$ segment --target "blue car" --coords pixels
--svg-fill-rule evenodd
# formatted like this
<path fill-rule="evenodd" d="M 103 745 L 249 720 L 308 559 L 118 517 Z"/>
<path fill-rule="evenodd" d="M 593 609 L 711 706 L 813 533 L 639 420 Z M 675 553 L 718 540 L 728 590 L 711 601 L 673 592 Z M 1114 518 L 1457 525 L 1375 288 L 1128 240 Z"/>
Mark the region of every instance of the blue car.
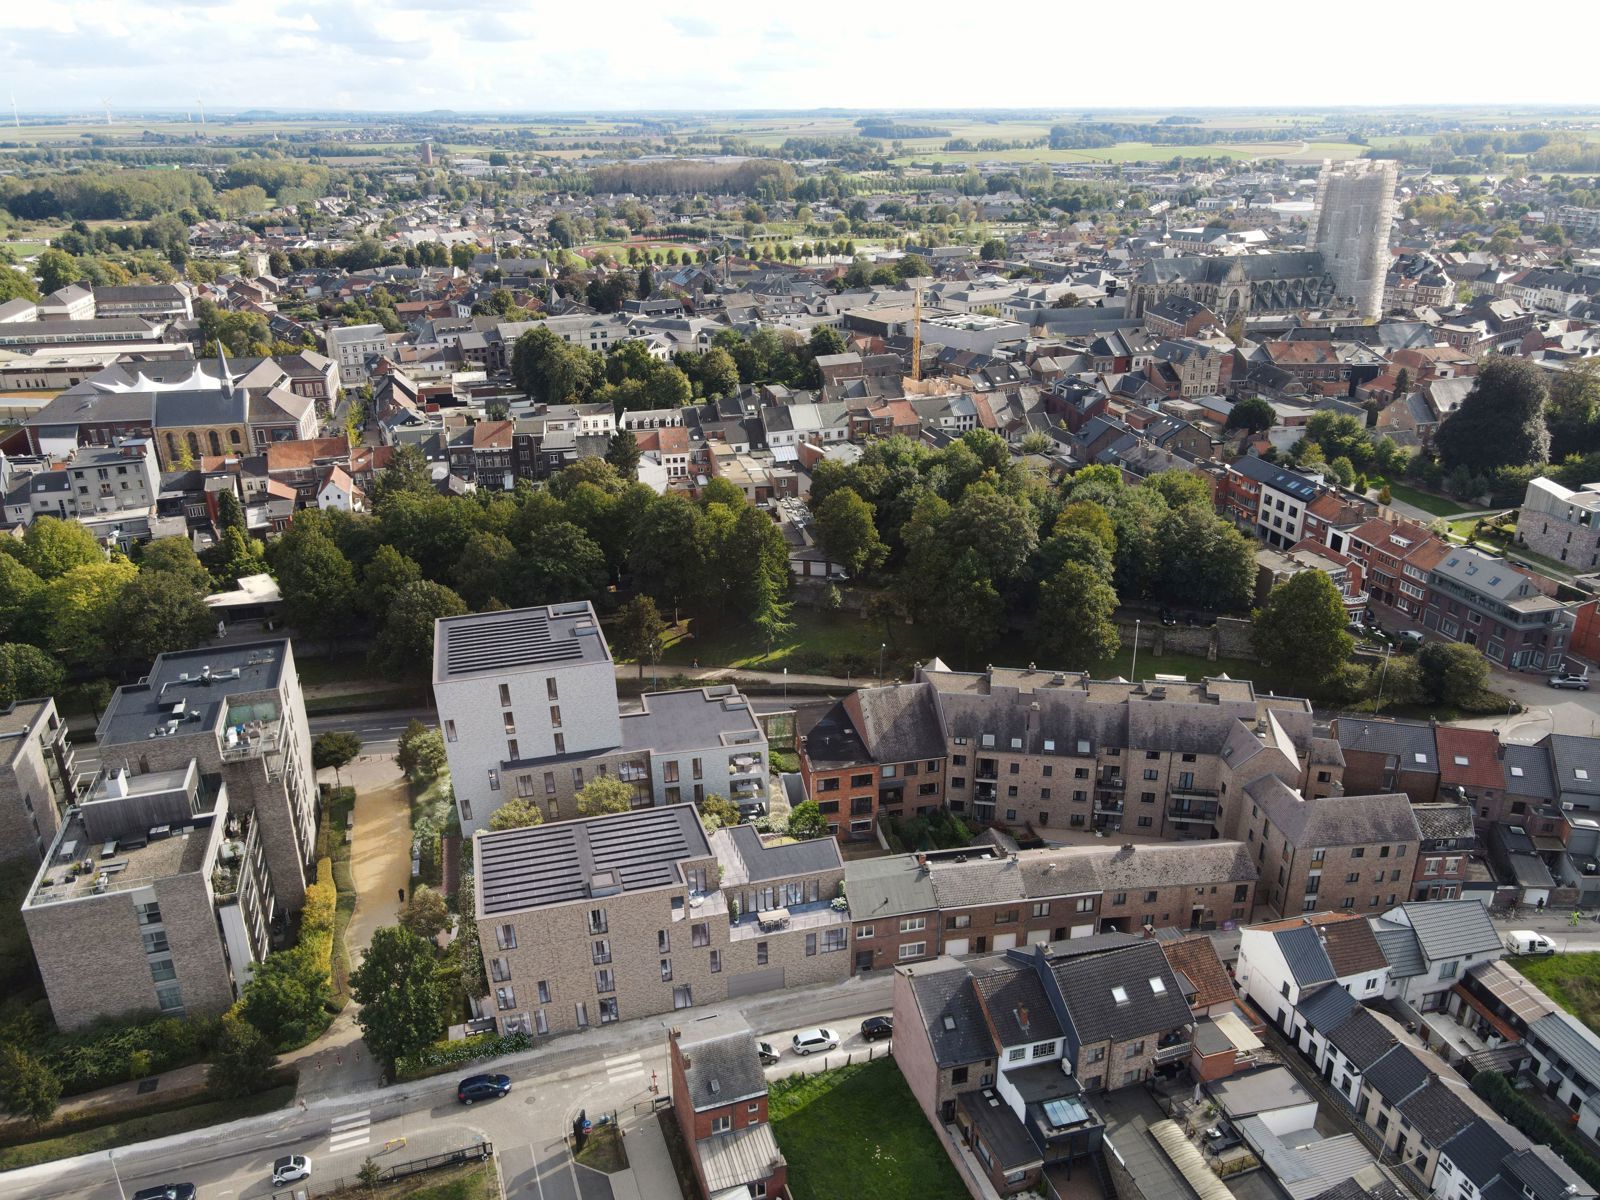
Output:
<path fill-rule="evenodd" d="M 508 1075 L 501 1074 L 479 1074 L 462 1079 L 457 1086 L 457 1100 L 464 1105 L 470 1105 L 477 1101 L 501 1098 L 511 1090 L 512 1082 Z"/>

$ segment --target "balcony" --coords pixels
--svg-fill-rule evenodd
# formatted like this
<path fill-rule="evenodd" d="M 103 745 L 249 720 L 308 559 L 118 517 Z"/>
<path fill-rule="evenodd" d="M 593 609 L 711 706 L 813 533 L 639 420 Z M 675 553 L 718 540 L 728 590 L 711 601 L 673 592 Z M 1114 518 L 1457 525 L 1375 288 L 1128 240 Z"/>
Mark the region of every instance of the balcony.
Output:
<path fill-rule="evenodd" d="M 1121 798 L 1116 796 L 1107 796 L 1097 793 L 1093 806 L 1093 811 L 1097 814 L 1110 814 L 1121 815 L 1125 810 L 1125 804 Z"/>
<path fill-rule="evenodd" d="M 1126 788 L 1126 780 L 1119 775 L 1107 774 L 1099 777 L 1096 781 L 1096 788 L 1120 791 Z"/>
<path fill-rule="evenodd" d="M 1186 1028 L 1181 1028 L 1170 1032 L 1159 1039 L 1155 1048 L 1154 1059 L 1156 1063 L 1172 1062 L 1189 1055 L 1191 1048 L 1191 1032 Z"/>
<path fill-rule="evenodd" d="M 1169 820 L 1181 822 L 1203 822 L 1215 824 L 1219 820 L 1220 806 L 1214 803 L 1194 803 L 1184 802 L 1168 806 L 1167 815 Z"/>

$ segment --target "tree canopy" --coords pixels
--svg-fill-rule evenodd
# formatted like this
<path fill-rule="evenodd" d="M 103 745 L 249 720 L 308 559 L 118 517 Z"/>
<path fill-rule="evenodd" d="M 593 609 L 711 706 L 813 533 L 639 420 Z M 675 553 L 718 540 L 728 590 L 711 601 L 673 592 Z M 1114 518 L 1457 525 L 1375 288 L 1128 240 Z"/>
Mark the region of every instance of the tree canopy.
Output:
<path fill-rule="evenodd" d="M 1259 659 L 1283 677 L 1314 687 L 1330 679 L 1349 660 L 1355 641 L 1345 628 L 1348 619 L 1338 590 L 1326 572 L 1306 569 L 1272 589 L 1264 606 L 1255 614 L 1253 630 L 1254 645 Z"/>

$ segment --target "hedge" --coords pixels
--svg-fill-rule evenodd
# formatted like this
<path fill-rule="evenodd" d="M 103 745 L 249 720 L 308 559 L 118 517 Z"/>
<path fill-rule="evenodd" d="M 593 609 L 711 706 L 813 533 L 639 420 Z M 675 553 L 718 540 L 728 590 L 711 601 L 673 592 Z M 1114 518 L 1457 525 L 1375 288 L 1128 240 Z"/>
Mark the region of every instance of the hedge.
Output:
<path fill-rule="evenodd" d="M 403 1057 L 396 1063 L 396 1080 L 401 1081 L 439 1074 L 454 1066 L 479 1060 L 520 1052 L 531 1048 L 534 1042 L 530 1035 L 520 1033 L 505 1035 L 485 1033 L 458 1040 L 439 1042 L 415 1055 Z"/>
<path fill-rule="evenodd" d="M 108 1020 L 76 1032 L 52 1034 L 31 1049 L 59 1078 L 64 1095 L 73 1095 L 167 1071 L 205 1059 L 209 1053 L 219 1024 L 212 1018 L 192 1017 L 183 1019 L 158 1017 L 140 1021 Z"/>
<path fill-rule="evenodd" d="M 301 917 L 300 938 L 296 951 L 327 981 L 330 992 L 334 990 L 333 969 L 333 938 L 336 921 L 337 892 L 333 877 L 333 862 L 327 857 L 318 860 L 316 882 L 307 887 Z"/>
<path fill-rule="evenodd" d="M 1560 1128 L 1522 1096 L 1504 1076 L 1490 1071 L 1480 1071 L 1471 1080 L 1471 1088 L 1513 1126 L 1535 1142 L 1548 1145 L 1578 1174 L 1592 1186 L 1600 1188 L 1600 1162 L 1591 1157 Z"/>

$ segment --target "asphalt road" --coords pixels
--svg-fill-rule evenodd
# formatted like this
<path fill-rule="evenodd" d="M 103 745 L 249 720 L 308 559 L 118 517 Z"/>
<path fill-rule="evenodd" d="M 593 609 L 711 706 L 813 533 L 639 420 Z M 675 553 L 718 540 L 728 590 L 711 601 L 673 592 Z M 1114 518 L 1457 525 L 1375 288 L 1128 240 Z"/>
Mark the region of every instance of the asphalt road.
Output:
<path fill-rule="evenodd" d="M 168 1182 L 194 1182 L 204 1200 L 251 1200 L 292 1194 L 270 1186 L 273 1159 L 292 1152 L 310 1157 L 317 1191 L 328 1190 L 341 1177 L 351 1182 L 368 1155 L 383 1165 L 463 1147 L 485 1138 L 495 1143 L 508 1200 L 585 1200 L 563 1139 L 580 1108 L 592 1119 L 615 1111 L 621 1120 L 650 1111 L 653 1085 L 668 1094 L 666 1028 L 714 1011 L 741 1010 L 758 1036 L 784 1051 L 768 1078 L 836 1065 L 867 1050 L 858 1032 L 862 1017 L 889 1011 L 892 980 L 886 975 L 809 991 L 798 990 L 751 997 L 709 1009 L 666 1014 L 552 1040 L 533 1052 L 474 1069 L 506 1072 L 515 1082 L 506 1098 L 467 1107 L 455 1102 L 455 1074 L 311 1105 L 175 1138 L 115 1151 L 115 1165 L 105 1153 L 83 1162 L 49 1164 L 0 1175 L 0 1200 L 118 1200 L 140 1188 Z M 794 1031 L 819 1023 L 833 1028 L 845 1038 L 838 1052 L 801 1058 L 788 1049 Z M 666 1195 L 674 1183 L 644 1180 L 640 1187 L 646 1196 Z M 871 1052 L 884 1054 L 888 1043 L 878 1042 Z"/>

